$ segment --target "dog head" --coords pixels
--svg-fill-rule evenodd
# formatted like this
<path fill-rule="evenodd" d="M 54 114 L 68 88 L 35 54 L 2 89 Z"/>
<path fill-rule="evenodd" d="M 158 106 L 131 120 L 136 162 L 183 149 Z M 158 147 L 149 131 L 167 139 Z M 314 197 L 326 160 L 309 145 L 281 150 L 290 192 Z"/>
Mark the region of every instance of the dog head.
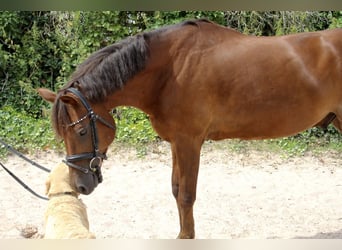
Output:
<path fill-rule="evenodd" d="M 70 181 L 69 172 L 69 168 L 66 164 L 62 163 L 60 163 L 52 169 L 46 181 L 46 195 L 49 197 L 56 194 L 71 193 L 75 193 L 78 197 L 78 193 L 76 193 L 74 188 L 71 186 Z"/>

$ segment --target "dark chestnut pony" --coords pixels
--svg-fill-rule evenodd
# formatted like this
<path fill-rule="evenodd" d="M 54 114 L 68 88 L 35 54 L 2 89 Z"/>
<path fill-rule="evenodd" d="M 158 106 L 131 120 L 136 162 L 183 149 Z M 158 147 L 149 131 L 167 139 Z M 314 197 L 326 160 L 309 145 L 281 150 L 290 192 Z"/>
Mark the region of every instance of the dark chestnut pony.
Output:
<path fill-rule="evenodd" d="M 53 103 L 52 121 L 57 134 L 63 138 L 66 146 L 67 157 L 65 161 L 70 167 L 71 179 L 78 191 L 84 194 L 90 194 L 102 179 L 100 168 L 107 149 L 114 139 L 115 131 L 114 121 L 109 112 L 117 106 L 133 106 L 148 114 L 153 127 L 160 137 L 170 143 L 172 152 L 172 192 L 177 202 L 180 220 L 180 229 L 179 238 L 195 238 L 193 207 L 196 197 L 196 186 L 199 167 L 201 146 L 206 139 L 217 140 L 226 138 L 259 139 L 289 136 L 314 126 L 327 126 L 331 121 L 340 131 L 342 127 L 342 29 L 338 29 L 274 37 L 262 37 L 248 36 L 205 20 L 194 20 L 142 33 L 101 49 L 94 53 L 79 66 L 67 84 L 56 94 L 46 89 L 39 89 L 41 97 Z"/>

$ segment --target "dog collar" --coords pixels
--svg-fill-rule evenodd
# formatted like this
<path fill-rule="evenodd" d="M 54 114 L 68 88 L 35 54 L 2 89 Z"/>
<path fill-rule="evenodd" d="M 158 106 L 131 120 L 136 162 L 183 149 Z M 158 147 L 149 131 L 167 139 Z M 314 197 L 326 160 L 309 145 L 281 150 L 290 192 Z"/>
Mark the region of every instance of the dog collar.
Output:
<path fill-rule="evenodd" d="M 76 199 L 78 196 L 78 194 L 76 192 L 72 191 L 68 192 L 63 192 L 52 194 L 49 195 L 49 199 L 56 197 L 64 196 L 67 195 L 74 196 Z"/>

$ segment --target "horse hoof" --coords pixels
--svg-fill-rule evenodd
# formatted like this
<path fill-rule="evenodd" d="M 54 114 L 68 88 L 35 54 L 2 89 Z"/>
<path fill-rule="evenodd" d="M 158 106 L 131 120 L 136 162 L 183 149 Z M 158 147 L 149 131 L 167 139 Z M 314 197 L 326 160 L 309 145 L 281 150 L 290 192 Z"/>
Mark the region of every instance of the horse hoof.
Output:
<path fill-rule="evenodd" d="M 195 239 L 194 234 L 189 234 L 191 235 L 185 234 L 180 233 L 177 237 L 177 239 L 194 239 L 194 237 Z"/>

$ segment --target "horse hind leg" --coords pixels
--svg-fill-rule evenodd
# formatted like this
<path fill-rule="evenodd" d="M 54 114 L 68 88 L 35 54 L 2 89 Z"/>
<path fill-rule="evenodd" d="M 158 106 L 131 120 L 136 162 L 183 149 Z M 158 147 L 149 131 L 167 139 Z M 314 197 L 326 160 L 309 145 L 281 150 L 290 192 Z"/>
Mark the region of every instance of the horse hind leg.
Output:
<path fill-rule="evenodd" d="M 332 123 L 333 123 L 334 127 L 341 133 L 342 133 L 342 116 L 337 116 L 336 119 L 334 119 Z"/>
<path fill-rule="evenodd" d="M 325 118 L 315 125 L 315 127 L 319 127 L 326 131 L 329 124 L 333 122 L 335 119 L 336 121 L 336 114 L 331 112 L 325 117 Z"/>
<path fill-rule="evenodd" d="M 327 117 L 328 117 L 330 115 L 330 123 L 331 122 L 332 122 L 335 128 L 341 133 L 342 133 L 342 105 L 340 105 L 333 113 L 329 113 Z M 332 115 L 329 114 L 334 114 Z"/>
<path fill-rule="evenodd" d="M 326 131 L 329 124 L 332 123 L 337 130 L 341 133 L 342 133 L 342 111 L 340 112 L 332 113 L 332 112 L 328 114 L 325 118 L 315 125 L 317 127 L 319 127 Z"/>
<path fill-rule="evenodd" d="M 330 123 L 332 123 L 335 128 L 341 133 L 342 133 L 342 112 L 338 112 L 334 113 L 329 113 L 325 118 L 315 125 L 316 127 L 320 127 L 321 128 L 325 131 L 327 131 L 327 128 Z"/>

